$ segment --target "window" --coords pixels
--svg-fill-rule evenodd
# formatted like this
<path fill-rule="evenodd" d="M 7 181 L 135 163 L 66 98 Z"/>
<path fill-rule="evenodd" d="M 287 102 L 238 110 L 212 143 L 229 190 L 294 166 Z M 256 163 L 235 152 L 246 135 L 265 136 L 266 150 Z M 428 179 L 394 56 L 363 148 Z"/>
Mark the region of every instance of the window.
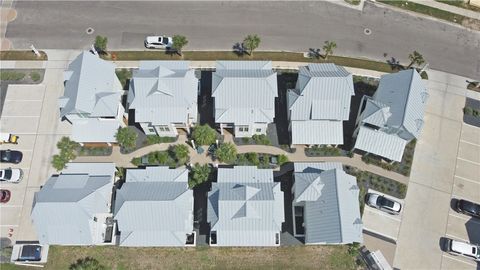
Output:
<path fill-rule="evenodd" d="M 247 126 L 239 126 L 239 132 L 248 132 L 249 131 L 249 127 Z"/>
<path fill-rule="evenodd" d="M 149 132 L 154 133 L 155 131 L 156 130 L 152 127 L 148 127 Z"/>
<path fill-rule="evenodd" d="M 261 128 L 257 128 L 256 131 L 258 133 L 259 133 L 263 130 Z"/>
<path fill-rule="evenodd" d="M 170 130 L 168 126 L 158 126 L 158 130 L 164 132 L 169 132 Z"/>

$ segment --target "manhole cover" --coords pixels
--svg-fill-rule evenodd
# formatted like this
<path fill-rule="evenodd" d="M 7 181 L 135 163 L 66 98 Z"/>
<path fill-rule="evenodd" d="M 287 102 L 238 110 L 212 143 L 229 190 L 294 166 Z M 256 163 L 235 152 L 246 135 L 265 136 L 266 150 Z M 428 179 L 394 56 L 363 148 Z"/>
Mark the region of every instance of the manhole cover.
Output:
<path fill-rule="evenodd" d="M 92 34 L 94 31 L 94 29 L 90 27 L 86 29 L 86 33 L 88 34 Z"/>
<path fill-rule="evenodd" d="M 372 33 L 371 29 L 367 28 L 364 29 L 364 34 L 366 35 L 370 35 Z"/>

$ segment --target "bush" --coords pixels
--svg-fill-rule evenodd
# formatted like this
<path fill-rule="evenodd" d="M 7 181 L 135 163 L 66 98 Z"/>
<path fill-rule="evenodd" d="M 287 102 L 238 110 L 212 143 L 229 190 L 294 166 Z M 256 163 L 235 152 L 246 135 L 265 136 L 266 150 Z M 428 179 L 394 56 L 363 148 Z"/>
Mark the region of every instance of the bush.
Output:
<path fill-rule="evenodd" d="M 253 165 L 258 166 L 260 163 L 260 161 L 257 153 L 253 152 L 250 152 L 245 154 L 246 158 L 251 165 Z"/>
<path fill-rule="evenodd" d="M 115 137 L 120 146 L 126 150 L 131 150 L 136 146 L 137 134 L 134 130 L 129 128 L 130 127 L 121 127 L 123 128 L 119 128 Z"/>
<path fill-rule="evenodd" d="M 115 72 L 123 88 L 123 90 L 128 90 L 127 87 L 127 82 L 131 79 L 132 75 L 132 71 L 129 69 L 120 69 Z"/>
<path fill-rule="evenodd" d="M 199 165 L 198 163 L 194 165 L 190 174 L 191 176 L 189 179 L 189 187 L 192 188 L 198 185 L 208 181 L 211 170 L 211 169 L 208 164 L 203 165 Z"/>
<path fill-rule="evenodd" d="M 141 157 L 135 157 L 137 158 L 133 158 L 131 161 L 131 162 L 134 166 L 138 166 L 141 165 Z"/>
<path fill-rule="evenodd" d="M 176 160 L 180 163 L 185 163 L 187 160 L 189 156 L 189 149 L 187 145 L 181 144 L 177 144 L 179 145 L 175 145 L 172 147 L 172 151 Z"/>
<path fill-rule="evenodd" d="M 156 154 L 155 155 L 156 161 L 160 164 L 165 165 L 163 164 L 168 164 L 169 160 L 169 157 L 168 152 L 162 151 L 158 151 L 154 153 Z"/>
<path fill-rule="evenodd" d="M 25 73 L 14 71 L 3 71 L 1 72 L 0 73 L 0 80 L 5 81 L 18 81 L 22 80 L 25 76 Z"/>
<path fill-rule="evenodd" d="M 271 143 L 267 136 L 263 134 L 259 135 L 253 135 L 252 138 L 256 145 L 257 144 L 266 145 L 270 145 Z"/>
<path fill-rule="evenodd" d="M 70 265 L 69 270 L 102 270 L 107 269 L 102 265 L 95 259 L 90 257 L 87 257 L 83 259 L 78 259 L 75 264 Z"/>
<path fill-rule="evenodd" d="M 210 145 L 216 142 L 217 136 L 217 132 L 212 128 L 209 125 L 205 124 L 206 125 L 201 125 L 194 128 L 192 135 L 193 138 L 195 142 L 199 145 Z"/>
<path fill-rule="evenodd" d="M 217 147 L 215 154 L 220 162 L 223 162 L 229 164 L 233 163 L 236 159 L 237 153 L 237 151 L 235 147 L 232 143 L 222 143 L 218 149 Z"/>
<path fill-rule="evenodd" d="M 280 166 L 288 162 L 289 162 L 289 160 L 287 156 L 283 154 L 279 155 L 278 156 L 278 165 Z"/>
<path fill-rule="evenodd" d="M 107 49 L 108 38 L 106 37 L 100 36 L 96 36 L 94 45 L 95 49 L 99 51 L 101 53 L 106 53 Z"/>
<path fill-rule="evenodd" d="M 147 139 L 147 145 L 157 144 L 164 143 L 171 143 L 176 141 L 176 138 L 174 137 L 161 137 L 157 135 L 147 135 L 146 141 Z"/>
<path fill-rule="evenodd" d="M 54 155 L 51 162 L 52 166 L 53 167 L 58 171 L 59 171 L 65 168 L 66 163 L 67 163 L 76 158 L 76 155 L 75 151 L 79 146 L 79 144 L 73 141 L 72 141 L 67 137 L 62 137 L 58 143 L 57 142 L 57 147 L 60 151 L 59 155 Z"/>
<path fill-rule="evenodd" d="M 464 111 L 464 114 L 469 115 L 473 115 L 473 108 L 469 107 L 465 107 L 463 111 Z"/>
<path fill-rule="evenodd" d="M 41 79 L 41 75 L 37 72 L 31 72 L 29 75 L 31 79 L 35 82 L 37 82 Z"/>

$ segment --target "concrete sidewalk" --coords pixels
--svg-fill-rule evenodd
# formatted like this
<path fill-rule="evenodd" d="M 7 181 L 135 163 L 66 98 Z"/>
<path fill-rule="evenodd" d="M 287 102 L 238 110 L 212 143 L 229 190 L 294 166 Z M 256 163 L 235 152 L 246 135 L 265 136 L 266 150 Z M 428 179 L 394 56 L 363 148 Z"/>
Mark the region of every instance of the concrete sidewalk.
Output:
<path fill-rule="evenodd" d="M 458 7 L 452 5 L 446 4 L 432 0 L 409 0 L 409 1 L 428 6 L 435 8 L 453 13 L 467 17 L 474 19 L 480 20 L 480 12 L 476 12 L 472 10 L 467 9 Z"/>

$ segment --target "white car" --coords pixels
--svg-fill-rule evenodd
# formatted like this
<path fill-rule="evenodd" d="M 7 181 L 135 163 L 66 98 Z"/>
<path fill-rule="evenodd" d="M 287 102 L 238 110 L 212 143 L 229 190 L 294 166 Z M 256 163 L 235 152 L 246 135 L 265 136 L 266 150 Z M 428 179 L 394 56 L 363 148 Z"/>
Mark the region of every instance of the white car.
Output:
<path fill-rule="evenodd" d="M 365 200 L 366 204 L 372 207 L 376 208 L 380 210 L 394 215 L 398 215 L 400 212 L 402 208 L 401 204 L 398 202 L 381 195 L 374 193 L 368 193 L 365 198 Z"/>
<path fill-rule="evenodd" d="M 6 169 L 1 169 L 0 172 L 0 181 L 2 181 L 14 183 L 18 183 L 23 177 L 23 172 L 21 169 L 15 168 L 8 168 Z"/>
<path fill-rule="evenodd" d="M 172 47 L 173 43 L 173 41 L 172 37 L 162 36 L 147 36 L 144 42 L 146 48 L 164 49 L 168 49 Z"/>
<path fill-rule="evenodd" d="M 480 246 L 473 244 L 463 242 L 454 240 L 447 238 L 443 238 L 445 239 L 444 244 L 444 251 L 445 251 L 453 255 L 458 255 L 475 260 L 476 261 L 480 261 Z"/>

